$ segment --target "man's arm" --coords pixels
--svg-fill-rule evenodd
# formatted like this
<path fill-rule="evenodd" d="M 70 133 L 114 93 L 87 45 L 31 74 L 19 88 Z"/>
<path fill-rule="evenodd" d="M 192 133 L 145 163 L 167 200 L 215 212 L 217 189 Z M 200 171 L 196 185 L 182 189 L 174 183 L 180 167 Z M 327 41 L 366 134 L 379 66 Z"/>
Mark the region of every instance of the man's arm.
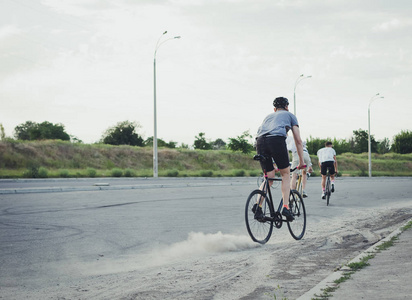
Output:
<path fill-rule="evenodd" d="M 334 155 L 334 163 L 335 171 L 337 174 L 338 170 L 338 167 L 336 155 Z"/>

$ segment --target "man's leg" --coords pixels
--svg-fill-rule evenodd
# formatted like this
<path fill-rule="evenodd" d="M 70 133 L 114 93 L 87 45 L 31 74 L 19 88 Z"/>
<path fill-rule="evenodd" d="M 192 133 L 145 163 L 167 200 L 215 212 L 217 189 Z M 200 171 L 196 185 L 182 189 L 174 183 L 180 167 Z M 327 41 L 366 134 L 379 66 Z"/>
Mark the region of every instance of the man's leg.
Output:
<path fill-rule="evenodd" d="M 269 172 L 267 172 L 268 178 L 274 178 L 275 176 L 275 170 Z M 264 180 L 259 188 L 261 190 L 265 192 L 268 192 L 263 190 L 265 183 L 265 182 Z M 259 206 L 263 205 L 262 204 L 263 197 L 261 197 L 261 199 L 259 201 Z M 273 181 L 270 181 L 269 179 L 269 188 L 273 185 Z"/>
<path fill-rule="evenodd" d="M 334 192 L 335 190 L 334 183 L 335 185 L 335 174 L 330 176 L 331 180 L 331 192 Z"/>
<path fill-rule="evenodd" d="M 264 218 L 264 214 L 262 210 L 263 200 L 264 202 L 264 198 L 262 195 L 259 200 L 258 198 L 258 203 L 253 206 L 252 210 L 255 214 L 255 219 L 257 219 L 259 220 Z M 267 172 L 268 178 L 274 178 L 275 174 L 275 170 Z M 264 190 L 265 181 L 264 180 L 259 188 L 262 191 L 266 192 L 266 190 Z M 274 181 L 269 181 L 269 188 L 272 186 L 273 182 Z"/>
<path fill-rule="evenodd" d="M 326 175 L 322 175 L 321 188 L 322 186 L 322 199 L 325 199 L 325 191 L 326 179 Z"/>
<path fill-rule="evenodd" d="M 281 187 L 283 200 L 283 204 L 289 207 L 290 186 L 290 169 L 288 166 L 287 168 L 281 169 L 280 168 L 280 173 L 282 178 Z"/>
<path fill-rule="evenodd" d="M 307 178 L 307 173 L 306 169 L 303 169 L 302 172 L 302 177 L 303 175 L 302 182 L 302 189 L 304 190 L 306 186 Z"/>
<path fill-rule="evenodd" d="M 295 172 L 294 174 L 293 172 L 292 177 L 290 188 L 292 189 L 296 189 L 297 174 Z"/>
<path fill-rule="evenodd" d="M 306 198 L 307 196 L 308 198 L 308 195 L 305 190 L 307 179 L 307 173 L 306 169 L 303 169 L 302 172 L 302 197 Z"/>

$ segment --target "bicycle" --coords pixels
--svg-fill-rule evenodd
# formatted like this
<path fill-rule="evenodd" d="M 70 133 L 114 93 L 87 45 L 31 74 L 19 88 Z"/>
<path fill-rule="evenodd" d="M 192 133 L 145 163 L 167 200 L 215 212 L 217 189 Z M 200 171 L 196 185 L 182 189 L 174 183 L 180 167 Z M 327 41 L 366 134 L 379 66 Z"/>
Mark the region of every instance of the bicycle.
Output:
<path fill-rule="evenodd" d="M 264 181 L 265 177 L 265 175 L 263 172 L 257 179 L 257 183 L 258 189 Z M 280 182 L 278 181 L 274 182 L 273 182 L 271 187 L 272 189 L 276 189 L 278 186 L 279 188 Z M 275 170 L 277 170 L 277 168 L 274 164 Z"/>
<path fill-rule="evenodd" d="M 266 170 L 264 170 L 265 177 L 263 190 L 253 190 L 246 201 L 245 212 L 245 219 L 248 232 L 253 241 L 264 245 L 270 238 L 274 227 L 280 229 L 285 221 L 286 222 L 290 233 L 294 239 L 299 240 L 304 236 L 306 225 L 306 213 L 303 199 L 297 190 L 291 189 L 289 199 L 289 207 L 294 217 L 294 221 L 289 221 L 285 218 L 283 218 L 281 213 L 283 208 L 283 199 L 281 198 L 277 211 L 275 210 L 271 191 L 268 187 L 269 185 L 269 181 L 282 181 L 282 178 L 268 178 Z M 256 206 L 262 201 L 262 210 L 265 217 L 261 219 L 255 219 Z M 261 155 L 255 155 L 253 160 L 262 161 L 268 159 Z"/>
<path fill-rule="evenodd" d="M 298 176 L 297 179 L 296 190 L 300 193 L 298 194 L 303 195 L 303 179 L 302 170 L 299 170 L 298 174 L 296 175 Z"/>

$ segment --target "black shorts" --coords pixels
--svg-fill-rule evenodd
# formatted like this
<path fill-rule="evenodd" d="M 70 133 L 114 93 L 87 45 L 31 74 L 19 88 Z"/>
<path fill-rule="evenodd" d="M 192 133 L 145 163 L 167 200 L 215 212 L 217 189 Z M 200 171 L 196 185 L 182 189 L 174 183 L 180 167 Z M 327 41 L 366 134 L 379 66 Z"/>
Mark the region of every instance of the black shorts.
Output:
<path fill-rule="evenodd" d="M 328 167 L 329 169 L 329 173 L 330 175 L 334 175 L 335 173 L 334 161 L 327 161 L 322 163 L 321 164 L 321 173 L 322 175 L 326 175 L 327 171 Z"/>
<path fill-rule="evenodd" d="M 262 155 L 273 159 L 279 169 L 283 169 L 289 167 L 289 155 L 286 144 L 286 137 L 280 136 L 262 136 L 257 139 L 256 147 L 257 145 L 257 153 Z M 261 160 L 261 167 L 268 172 L 274 170 L 273 162 L 271 160 L 267 160 L 263 162 Z"/>

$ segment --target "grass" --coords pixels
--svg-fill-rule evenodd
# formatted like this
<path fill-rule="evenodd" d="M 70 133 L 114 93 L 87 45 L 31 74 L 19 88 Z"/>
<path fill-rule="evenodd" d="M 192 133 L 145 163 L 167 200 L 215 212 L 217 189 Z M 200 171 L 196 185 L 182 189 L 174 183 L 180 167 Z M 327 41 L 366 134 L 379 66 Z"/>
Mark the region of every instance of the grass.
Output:
<path fill-rule="evenodd" d="M 393 236 L 390 240 L 383 243 L 376 247 L 377 250 L 379 251 L 386 250 L 390 247 L 394 245 L 394 241 L 398 240 L 398 236 Z"/>
<path fill-rule="evenodd" d="M 329 286 L 322 290 L 322 295 L 315 295 L 315 298 L 312 298 L 312 300 L 316 300 L 327 299 L 332 296 L 331 292 L 332 293 L 338 289 L 340 284 L 350 279 L 352 274 L 370 265 L 368 262 L 371 259 L 375 257 L 375 254 L 370 254 L 365 256 L 358 262 L 351 263 L 347 265 L 351 270 L 351 271 L 343 273 L 343 275 L 338 279 L 334 281 L 335 285 L 331 287 Z M 394 245 L 395 241 L 399 239 L 399 234 L 394 236 L 388 241 L 386 241 L 374 248 L 378 252 L 386 250 Z M 409 221 L 405 226 L 401 227 L 401 232 L 412 228 L 412 221 Z"/>
<path fill-rule="evenodd" d="M 402 232 L 411 228 L 412 228 L 412 221 L 409 221 L 408 224 L 407 224 L 401 228 L 401 230 Z"/>
<path fill-rule="evenodd" d="M 121 172 L 123 177 L 152 177 L 153 149 L 149 147 L 116 146 L 101 144 L 79 144 L 56 140 L 36 141 L 21 141 L 9 140 L 0 142 L 0 178 L 37 178 L 41 176 L 45 178 L 61 177 L 65 178 L 118 176 Z M 224 150 L 197 150 L 160 148 L 158 154 L 159 168 L 159 176 L 188 177 L 226 177 L 259 176 L 261 172 L 260 165 L 252 159 L 254 153 L 246 154 Z M 373 154 L 373 176 L 412 176 L 412 154 L 398 154 L 390 153 L 383 155 Z M 367 154 L 357 154 L 345 153 L 338 156 L 339 171 L 342 176 L 367 176 Z M 316 176 L 319 172 L 316 155 L 311 155 Z M 110 173 L 114 168 L 118 170 L 115 174 Z"/>

